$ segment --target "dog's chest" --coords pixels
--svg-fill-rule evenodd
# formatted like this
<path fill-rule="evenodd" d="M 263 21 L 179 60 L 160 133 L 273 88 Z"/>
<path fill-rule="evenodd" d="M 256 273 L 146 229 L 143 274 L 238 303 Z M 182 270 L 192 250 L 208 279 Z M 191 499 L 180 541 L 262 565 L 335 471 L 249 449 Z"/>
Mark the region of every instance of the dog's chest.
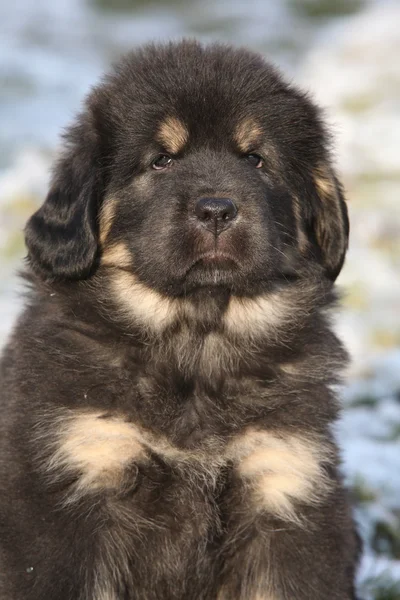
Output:
<path fill-rule="evenodd" d="M 42 460 L 42 465 L 51 478 L 58 480 L 67 479 L 72 476 L 74 482 L 66 491 L 68 503 L 95 494 L 120 495 L 123 490 L 138 491 L 140 487 L 146 487 L 147 479 L 159 481 L 160 492 L 166 480 L 175 484 L 189 475 L 193 487 L 197 476 L 211 485 L 218 477 L 219 470 L 227 464 L 228 457 L 224 448 L 227 443 L 215 436 L 208 435 L 200 425 L 201 420 L 195 408 L 187 407 L 188 414 L 181 414 L 174 433 L 174 440 L 169 436 L 159 432 L 155 433 L 143 426 L 129 420 L 125 415 L 118 413 L 113 414 L 90 410 L 65 412 L 53 425 L 53 429 L 46 447 L 46 458 Z"/>
<path fill-rule="evenodd" d="M 88 575 L 89 598 L 122 598 L 120 589 L 129 590 L 133 594 L 131 566 L 134 559 L 140 572 L 143 589 L 155 588 L 179 566 L 168 586 L 183 586 L 190 582 L 198 589 L 203 589 L 210 582 L 196 579 L 199 573 L 208 573 L 212 568 L 215 550 L 223 541 L 227 524 L 240 516 L 247 522 L 261 512 L 288 521 L 297 521 L 296 507 L 300 503 L 314 502 L 328 490 L 322 466 L 328 455 L 325 447 L 317 441 L 249 425 L 240 427 L 226 435 L 202 435 L 196 442 L 195 429 L 189 434 L 185 444 L 176 442 L 169 436 L 151 431 L 129 419 L 122 413 L 108 413 L 90 410 L 76 411 L 70 410 L 55 420 L 42 463 L 48 481 L 63 483 L 60 507 L 81 511 L 93 518 L 94 551 L 94 571 Z M 190 597 L 193 593 L 182 587 L 173 597 Z M 188 416 L 196 423 L 198 417 Z"/>
<path fill-rule="evenodd" d="M 189 415 L 182 415 L 174 437 L 151 431 L 119 414 L 113 414 L 90 410 L 80 411 L 69 411 L 53 422 L 54 430 L 46 445 L 46 454 L 42 461 L 42 466 L 50 480 L 58 482 L 72 479 L 72 483 L 65 488 L 63 502 L 69 504 L 94 497 L 97 502 L 102 495 L 121 499 L 126 494 L 133 499 L 131 506 L 135 511 L 135 500 L 143 506 L 158 499 L 163 513 L 168 503 L 174 512 L 174 504 L 182 494 L 197 498 L 199 502 L 207 501 L 216 502 L 226 481 L 244 486 L 248 491 L 246 502 L 250 510 L 266 509 L 273 513 L 290 518 L 294 501 L 305 501 L 313 497 L 315 484 L 324 487 L 324 464 L 329 458 L 329 451 L 321 439 L 253 425 L 243 425 L 234 430 L 231 424 L 227 434 L 215 433 L 206 420 L 206 427 L 201 426 L 201 409 L 188 406 Z"/>

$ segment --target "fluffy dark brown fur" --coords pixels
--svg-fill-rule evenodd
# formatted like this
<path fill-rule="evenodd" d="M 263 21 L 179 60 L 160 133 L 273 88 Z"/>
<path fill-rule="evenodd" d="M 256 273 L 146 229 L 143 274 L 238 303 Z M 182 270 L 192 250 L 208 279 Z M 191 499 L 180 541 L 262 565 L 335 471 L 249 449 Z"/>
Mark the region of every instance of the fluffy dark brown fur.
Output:
<path fill-rule="evenodd" d="M 0 598 L 6 600 L 352 600 L 358 545 L 331 427 L 339 412 L 334 390 L 347 356 L 330 327 L 328 310 L 335 304 L 334 281 L 341 268 L 347 247 L 348 223 L 343 192 L 332 167 L 327 136 L 317 108 L 305 95 L 286 83 L 261 57 L 247 50 L 187 42 L 146 47 L 127 56 L 89 95 L 84 110 L 66 133 L 64 151 L 56 165 L 49 196 L 27 224 L 29 299 L 3 355 L 1 366 L 2 414 L 0 452 Z"/>

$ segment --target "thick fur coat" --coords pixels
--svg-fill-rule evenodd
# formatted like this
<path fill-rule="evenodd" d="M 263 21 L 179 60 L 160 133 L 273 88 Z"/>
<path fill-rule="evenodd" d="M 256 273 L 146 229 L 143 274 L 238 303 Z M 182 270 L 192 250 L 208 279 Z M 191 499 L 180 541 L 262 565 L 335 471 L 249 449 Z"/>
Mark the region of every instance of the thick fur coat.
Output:
<path fill-rule="evenodd" d="M 27 224 L 28 266 L 25 275 L 30 289 L 24 310 L 5 349 L 1 363 L 0 516 L 0 599 L 10 600 L 353 600 L 358 544 L 331 427 L 339 412 L 335 389 L 347 356 L 331 329 L 328 315 L 335 302 L 334 281 L 342 266 L 348 241 L 348 217 L 342 189 L 332 166 L 328 138 L 318 110 L 306 95 L 287 83 L 262 57 L 245 50 L 190 42 L 146 47 L 129 55 L 90 93 L 83 111 L 65 134 L 64 150 L 55 167 L 49 196 Z"/>

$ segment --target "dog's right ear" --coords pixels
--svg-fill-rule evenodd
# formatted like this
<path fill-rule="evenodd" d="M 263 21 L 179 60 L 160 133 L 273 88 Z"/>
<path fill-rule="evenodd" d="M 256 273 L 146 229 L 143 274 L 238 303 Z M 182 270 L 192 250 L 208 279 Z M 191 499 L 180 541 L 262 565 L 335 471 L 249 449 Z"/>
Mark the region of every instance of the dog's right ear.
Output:
<path fill-rule="evenodd" d="M 49 193 L 44 203 L 29 220 L 25 229 L 25 238 L 28 251 L 28 260 L 33 269 L 46 279 L 76 279 L 87 278 L 92 272 L 96 263 L 98 251 L 98 232 L 97 215 L 102 192 L 102 180 L 99 164 L 100 143 L 91 114 L 88 112 L 83 114 L 77 124 L 70 128 L 65 135 L 66 147 L 64 153 L 56 165 Z"/>

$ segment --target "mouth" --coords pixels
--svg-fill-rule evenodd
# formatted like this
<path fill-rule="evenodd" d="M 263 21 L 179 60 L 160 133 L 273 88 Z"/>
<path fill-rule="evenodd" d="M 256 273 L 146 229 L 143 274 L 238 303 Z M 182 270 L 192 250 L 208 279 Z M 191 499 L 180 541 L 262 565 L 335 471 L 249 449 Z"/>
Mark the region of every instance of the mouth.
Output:
<path fill-rule="evenodd" d="M 240 267 L 237 259 L 230 254 L 225 252 L 215 251 L 211 251 L 198 255 L 192 263 L 189 270 L 195 267 L 199 267 L 214 268 L 218 270 L 223 269 L 227 269 L 231 270 Z"/>
<path fill-rule="evenodd" d="M 187 290 L 211 286 L 212 287 L 232 287 L 237 278 L 240 267 L 237 258 L 226 252 L 214 251 L 198 254 L 192 262 L 186 273 L 185 280 L 185 285 Z"/>

